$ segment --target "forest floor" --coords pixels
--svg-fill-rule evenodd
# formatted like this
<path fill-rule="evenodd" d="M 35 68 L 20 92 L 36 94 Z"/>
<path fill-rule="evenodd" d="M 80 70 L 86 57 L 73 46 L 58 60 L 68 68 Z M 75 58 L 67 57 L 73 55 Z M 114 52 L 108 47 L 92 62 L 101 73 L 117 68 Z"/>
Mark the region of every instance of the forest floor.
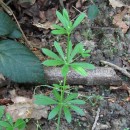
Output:
<path fill-rule="evenodd" d="M 99 14 L 97 16 L 94 20 L 90 20 L 86 17 L 80 25 L 76 29 L 73 33 L 71 37 L 72 43 L 75 44 L 81 42 L 84 44 L 85 48 L 91 50 L 91 56 L 87 60 L 87 62 L 91 62 L 96 66 L 105 66 L 100 61 L 102 60 L 110 62 L 122 68 L 127 68 L 127 71 L 130 72 L 130 7 L 130 1 L 128 0 L 117 1 L 117 2 L 110 0 L 95 0 L 95 3 L 91 0 L 64 0 L 64 6 L 68 11 L 72 20 L 78 16 L 82 11 L 87 15 L 88 7 L 93 4 L 96 4 L 99 10 Z M 113 86 L 95 85 L 91 86 L 83 85 L 72 86 L 79 94 L 84 95 L 86 103 L 84 106 L 80 106 L 85 110 L 85 116 L 82 117 L 73 113 L 73 119 L 70 125 L 62 117 L 61 124 L 61 130 L 130 130 L 130 78 L 123 74 L 119 71 L 115 70 L 117 74 L 122 80 L 122 86 Z M 55 13 L 56 9 L 61 10 L 62 6 L 57 0 L 34 0 L 28 1 L 30 0 L 21 1 L 23 0 L 18 0 L 18 2 L 12 1 L 8 4 L 14 12 L 14 13 L 21 27 L 27 38 L 33 47 L 32 51 L 38 56 L 41 61 L 44 61 L 46 58 L 40 51 L 41 48 L 46 48 L 54 50 L 53 45 L 54 40 L 58 40 L 62 47 L 65 48 L 66 46 L 64 37 L 59 36 L 55 36 L 51 34 L 51 30 L 53 29 L 52 25 L 58 22 Z M 28 98 L 32 98 L 34 90 L 37 85 L 9 83 L 9 86 L 4 87 L 0 89 L 0 97 L 5 98 L 9 98 L 13 91 L 17 96 L 22 96 Z M 55 130 L 56 124 L 56 120 L 47 121 L 47 116 L 46 114 L 40 119 L 30 119 L 27 126 L 27 130 L 36 130 L 38 124 L 44 130 Z M 38 88 L 36 92 L 39 93 L 43 92 L 51 95 L 51 89 L 46 88 Z M 47 113 L 51 110 L 47 107 Z"/>

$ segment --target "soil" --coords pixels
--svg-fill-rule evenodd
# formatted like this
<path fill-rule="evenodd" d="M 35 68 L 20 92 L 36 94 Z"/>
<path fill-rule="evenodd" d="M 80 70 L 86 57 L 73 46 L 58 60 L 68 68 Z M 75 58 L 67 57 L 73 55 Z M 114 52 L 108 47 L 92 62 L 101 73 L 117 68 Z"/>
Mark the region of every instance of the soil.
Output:
<path fill-rule="evenodd" d="M 126 84 L 128 88 L 125 87 L 121 89 L 110 89 L 114 86 L 71 86 L 77 90 L 78 90 L 79 94 L 83 95 L 86 102 L 85 106 L 80 106 L 85 111 L 85 116 L 82 117 L 73 113 L 73 121 L 69 125 L 62 116 L 61 123 L 61 130 L 130 130 L 130 95 L 129 91 L 130 83 L 130 79 L 124 75 L 117 71 L 116 71 L 118 76 L 122 77 L 122 82 Z M 115 9 L 110 5 L 108 0 L 96 0 L 95 4 L 99 7 L 100 13 L 94 21 L 90 21 L 87 17 L 76 29 L 72 35 L 71 38 L 73 44 L 77 44 L 78 42 L 82 42 L 86 49 L 91 49 L 91 56 L 87 60 L 83 59 L 77 59 L 80 60 L 84 60 L 92 63 L 96 66 L 105 66 L 99 61 L 102 60 L 108 61 L 121 67 L 126 67 L 129 72 L 130 68 L 130 29 L 128 29 L 126 33 L 123 33 L 121 28 L 113 24 L 112 20 L 115 15 L 122 12 L 125 7 L 118 7 Z M 34 48 L 33 51 L 39 58 L 42 61 L 47 58 L 41 53 L 40 49 L 44 47 L 55 51 L 53 47 L 53 41 L 58 40 L 63 48 L 66 48 L 65 42 L 65 38 L 60 36 L 53 36 L 51 33 L 51 25 L 55 23 L 56 19 L 55 10 L 57 9 L 61 9 L 61 5 L 55 0 L 36 0 L 33 4 L 27 3 L 20 3 L 20 0 L 17 2 L 11 2 L 9 5 L 14 12 L 28 40 L 30 41 Z M 10 98 L 10 90 L 15 90 L 18 96 L 22 96 L 32 98 L 35 86 L 35 84 L 24 84 L 10 83 L 9 81 L 8 85 L 1 89 L 0 94 L 1 99 Z M 77 0 L 67 1 L 69 0 L 64 0 L 64 5 L 68 10 L 70 14 L 71 19 L 75 18 L 79 14 L 78 10 L 87 13 L 88 6 L 92 4 L 90 1 L 86 1 L 78 5 Z M 41 118 L 40 120 L 30 119 L 27 125 L 27 130 L 35 130 L 38 128 L 36 126 L 39 124 L 42 130 L 56 130 L 56 119 L 49 121 L 45 118 Z M 51 90 L 46 88 L 40 88 L 38 92 L 42 92 L 51 94 Z M 43 24 L 43 27 L 37 27 L 33 24 L 39 23 Z M 125 14 L 129 16 L 129 23 L 130 21 L 130 13 L 128 12 Z M 130 2 L 124 1 L 129 6 Z M 124 21 L 127 22 L 125 15 L 124 16 Z M 77 6 L 77 11 L 73 6 Z M 48 112 L 51 110 L 49 108 Z M 94 121 L 96 124 L 95 126 Z"/>

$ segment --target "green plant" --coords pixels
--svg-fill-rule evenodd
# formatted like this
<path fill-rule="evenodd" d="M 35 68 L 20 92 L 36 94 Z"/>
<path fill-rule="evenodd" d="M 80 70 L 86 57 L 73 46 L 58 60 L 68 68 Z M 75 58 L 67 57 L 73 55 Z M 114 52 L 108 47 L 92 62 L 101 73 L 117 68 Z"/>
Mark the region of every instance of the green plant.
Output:
<path fill-rule="evenodd" d="M 8 78 L 16 82 L 43 82 L 43 68 L 40 61 L 39 60 L 29 49 L 20 43 L 16 41 L 17 38 L 21 38 L 22 35 L 15 23 L 7 14 L 2 11 L 0 11 L 0 50 L 0 73 L 1 73 Z M 15 39 L 15 40 L 11 40 L 11 39 Z M 5 40 L 2 40 L 3 39 Z"/>
<path fill-rule="evenodd" d="M 87 97 L 87 101 L 93 106 L 94 106 L 102 100 L 104 99 L 103 96 L 93 94 L 90 96 L 85 96 L 86 99 Z"/>
<path fill-rule="evenodd" d="M 0 106 L 0 130 L 3 130 L 3 128 L 7 130 L 17 130 L 15 129 L 20 130 L 24 130 L 26 126 L 26 122 L 22 119 L 17 119 L 14 123 L 12 117 L 11 118 L 10 114 L 6 113 L 4 117 L 4 107 L 2 106 Z"/>
<path fill-rule="evenodd" d="M 122 130 L 130 130 L 129 128 L 125 128 Z"/>
<path fill-rule="evenodd" d="M 63 77 L 63 83 L 57 84 L 53 84 L 53 91 L 52 91 L 54 96 L 53 98 L 47 97 L 49 96 L 39 95 L 39 94 L 34 96 L 35 100 L 35 103 L 39 105 L 54 105 L 54 107 L 50 113 L 49 114 L 48 118 L 49 120 L 53 118 L 57 115 L 58 115 L 58 117 L 57 130 L 59 130 L 61 117 L 62 113 L 64 113 L 66 121 L 70 123 L 72 119 L 71 114 L 71 110 L 76 112 L 77 113 L 82 116 L 84 114 L 83 110 L 79 107 L 76 105 L 80 105 L 85 104 L 85 101 L 78 99 L 78 93 L 70 93 L 70 88 L 68 84 L 67 86 L 67 73 L 68 75 L 70 69 L 72 69 L 78 73 L 83 76 L 87 76 L 86 68 L 87 69 L 94 69 L 94 65 L 84 62 L 75 62 L 75 58 L 80 55 L 81 56 L 85 58 L 86 57 L 90 56 L 90 50 L 85 50 L 83 45 L 82 43 L 78 43 L 74 48 L 73 46 L 70 39 L 72 31 L 80 24 L 83 19 L 84 19 L 85 15 L 84 13 L 81 13 L 77 19 L 72 23 L 69 18 L 68 11 L 67 13 L 66 9 L 63 9 L 63 14 L 62 14 L 58 11 L 56 11 L 56 14 L 63 26 L 55 25 L 54 26 L 55 30 L 52 31 L 53 34 L 58 35 L 58 34 L 67 36 L 67 47 L 65 53 L 62 49 L 62 48 L 59 43 L 55 41 L 54 44 L 54 46 L 57 52 L 57 54 L 48 49 L 44 48 L 42 50 L 44 54 L 51 58 L 43 62 L 44 65 L 47 66 L 61 66 L 61 73 Z"/>

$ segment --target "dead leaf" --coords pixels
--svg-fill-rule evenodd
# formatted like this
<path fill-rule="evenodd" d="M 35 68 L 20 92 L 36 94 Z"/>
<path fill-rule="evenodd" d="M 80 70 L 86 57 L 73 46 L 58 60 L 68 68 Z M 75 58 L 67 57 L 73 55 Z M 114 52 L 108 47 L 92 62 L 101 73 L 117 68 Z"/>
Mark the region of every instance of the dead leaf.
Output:
<path fill-rule="evenodd" d="M 126 6 L 119 0 L 109 0 L 110 4 L 110 6 L 111 4 L 114 9 L 117 7 L 121 7 Z"/>
<path fill-rule="evenodd" d="M 8 114 L 9 112 L 12 117 L 14 121 L 15 121 L 20 118 L 24 119 L 29 118 L 33 118 L 37 120 L 42 118 L 41 117 L 47 118 L 48 114 L 48 111 L 49 107 L 45 106 L 41 106 L 34 104 L 32 99 L 21 97 L 15 97 L 15 100 L 12 101 L 16 102 L 12 105 L 10 105 L 6 107 L 6 111 Z"/>
<path fill-rule="evenodd" d="M 122 20 L 124 16 L 127 12 L 127 11 L 126 7 L 121 13 L 115 15 L 113 20 L 113 24 L 121 28 L 123 33 L 126 33 L 129 28 L 129 26 L 123 21 Z"/>
<path fill-rule="evenodd" d="M 48 29 L 54 29 L 53 25 L 52 27 L 53 23 L 48 21 L 48 22 L 42 24 L 40 23 L 35 23 L 37 24 L 34 23 L 33 25 L 39 28 Z"/>

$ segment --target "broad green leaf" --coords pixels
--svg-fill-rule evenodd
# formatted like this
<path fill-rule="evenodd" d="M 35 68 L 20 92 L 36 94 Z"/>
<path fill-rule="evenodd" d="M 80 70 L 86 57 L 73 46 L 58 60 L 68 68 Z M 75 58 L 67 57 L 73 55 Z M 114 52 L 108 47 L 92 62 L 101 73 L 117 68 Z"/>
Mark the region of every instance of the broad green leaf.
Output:
<path fill-rule="evenodd" d="M 25 129 L 26 125 L 26 123 L 23 119 L 19 119 L 15 122 L 14 127 L 20 129 L 21 130 Z"/>
<path fill-rule="evenodd" d="M 59 56 L 50 50 L 45 48 L 42 48 L 42 52 L 46 55 L 57 60 L 61 60 Z"/>
<path fill-rule="evenodd" d="M 85 17 L 86 16 L 85 13 L 81 13 L 78 17 L 74 22 L 73 27 L 72 25 L 73 29 L 77 27 Z"/>
<path fill-rule="evenodd" d="M 82 116 L 86 115 L 85 114 L 82 109 L 77 106 L 71 105 L 70 104 L 70 108 L 77 113 Z"/>
<path fill-rule="evenodd" d="M 53 34 L 57 34 L 55 35 L 60 34 L 66 34 L 66 30 L 54 30 L 50 32 Z"/>
<path fill-rule="evenodd" d="M 69 71 L 69 65 L 66 65 L 66 64 L 62 67 L 61 71 L 63 76 L 66 76 Z"/>
<path fill-rule="evenodd" d="M 39 94 L 40 95 L 35 95 L 34 98 L 35 99 L 34 102 L 35 104 L 40 105 L 49 105 L 58 104 L 56 103 L 58 102 L 53 99 L 49 97 Z"/>
<path fill-rule="evenodd" d="M 22 37 L 22 33 L 17 29 L 16 28 L 13 32 L 8 35 L 8 37 L 13 38 L 21 38 Z"/>
<path fill-rule="evenodd" d="M 58 113 L 60 110 L 60 106 L 58 104 L 57 106 L 53 108 L 51 112 L 49 114 L 48 118 L 49 120 L 54 118 Z"/>
<path fill-rule="evenodd" d="M 46 60 L 41 64 L 44 64 L 46 66 L 54 66 L 63 65 L 65 63 L 61 60 Z"/>
<path fill-rule="evenodd" d="M 78 97 L 78 93 L 73 93 L 69 94 L 65 100 L 64 101 L 64 102 L 69 101 Z"/>
<path fill-rule="evenodd" d="M 54 45 L 57 51 L 63 60 L 65 60 L 64 54 L 62 49 L 58 42 L 56 42 L 55 40 Z"/>
<path fill-rule="evenodd" d="M 13 126 L 13 120 L 10 114 L 8 113 L 6 113 L 6 118 L 11 126 L 12 124 Z"/>
<path fill-rule="evenodd" d="M 6 128 L 6 130 L 14 130 L 14 128 L 13 127 L 10 127 Z"/>
<path fill-rule="evenodd" d="M 82 66 L 77 65 L 73 65 L 73 64 L 72 62 L 71 66 L 76 72 L 83 76 L 87 76 L 87 74 L 86 70 L 81 67 Z"/>
<path fill-rule="evenodd" d="M 44 79 L 43 72 L 43 68 L 40 61 L 39 60 L 29 49 L 20 43 L 17 42 L 12 40 L 1 40 L 0 43 L 0 73 L 1 73 L 6 77 L 16 82 L 22 83 L 26 83 L 26 82 L 30 83 L 35 82 L 43 82 L 43 77 Z"/>
<path fill-rule="evenodd" d="M 4 106 L 0 106 L 0 119 L 1 119 L 4 113 Z"/>
<path fill-rule="evenodd" d="M 68 123 L 70 123 L 72 119 L 70 111 L 67 107 L 64 106 L 63 108 L 65 116 L 66 119 Z"/>
<path fill-rule="evenodd" d="M 74 100 L 71 100 L 67 102 L 73 104 L 80 104 L 78 105 L 85 104 L 85 101 L 78 99 Z"/>
<path fill-rule="evenodd" d="M 1 11 L 0 12 L 0 36 L 8 35 L 12 33 L 13 31 L 17 29 L 17 27 L 15 23 L 5 12 Z"/>
<path fill-rule="evenodd" d="M 53 90 L 53 94 L 56 99 L 56 100 L 60 101 L 61 100 L 61 96 L 58 91 L 54 88 Z"/>
<path fill-rule="evenodd" d="M 88 17 L 90 20 L 94 20 L 97 16 L 99 14 L 99 10 L 97 6 L 98 5 L 90 5 L 88 9 Z"/>
<path fill-rule="evenodd" d="M 77 62 L 70 64 L 72 65 L 81 66 L 82 68 L 87 69 L 93 69 L 91 70 L 95 69 L 95 66 L 93 64 L 81 62 Z"/>
<path fill-rule="evenodd" d="M 63 24 L 64 28 L 67 28 L 67 25 L 66 20 L 59 11 L 56 11 L 56 14 L 61 23 Z"/>
<path fill-rule="evenodd" d="M 11 127 L 11 126 L 8 122 L 4 121 L 0 121 L 0 126 L 7 128 L 7 127 Z"/>

